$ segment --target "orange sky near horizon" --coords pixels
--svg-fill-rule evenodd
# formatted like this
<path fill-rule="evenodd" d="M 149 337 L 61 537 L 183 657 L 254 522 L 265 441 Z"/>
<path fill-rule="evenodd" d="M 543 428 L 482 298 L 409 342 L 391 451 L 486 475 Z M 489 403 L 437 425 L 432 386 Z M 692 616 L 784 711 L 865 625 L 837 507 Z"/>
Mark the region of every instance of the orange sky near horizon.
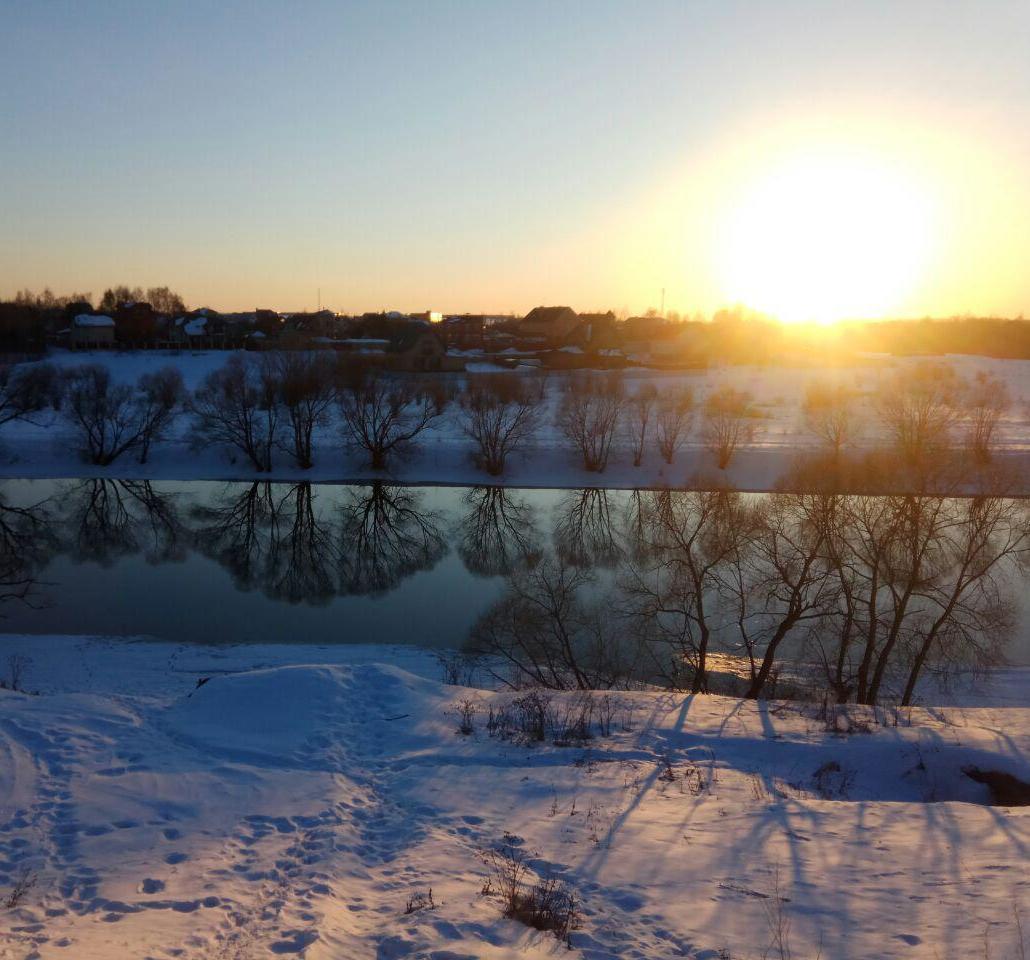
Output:
<path fill-rule="evenodd" d="M 465 2 L 397 7 L 313 1 L 302 19 L 270 0 L 241 11 L 185 0 L 180 4 L 140 3 L 128 19 L 102 4 L 84 3 L 63 11 L 31 4 L 9 11 L 0 59 L 0 81 L 11 94 L 0 173 L 0 297 L 24 288 L 101 293 L 111 284 L 170 285 L 194 307 L 299 310 L 323 305 L 344 313 L 372 310 L 520 313 L 542 303 L 633 314 L 661 306 L 690 316 L 737 304 L 793 322 L 964 315 L 1016 316 L 1030 311 L 1030 6 L 1016 0 L 987 3 L 882 2 L 678 3 L 655 0 L 639 10 L 601 0 L 587 8 L 530 1 L 518 8 Z"/>

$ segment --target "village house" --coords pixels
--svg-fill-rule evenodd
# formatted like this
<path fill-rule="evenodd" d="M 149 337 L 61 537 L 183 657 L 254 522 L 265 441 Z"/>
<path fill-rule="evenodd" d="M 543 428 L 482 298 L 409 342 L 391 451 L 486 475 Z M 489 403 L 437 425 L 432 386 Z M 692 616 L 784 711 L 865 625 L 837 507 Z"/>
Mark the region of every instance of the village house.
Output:
<path fill-rule="evenodd" d="M 392 336 L 386 349 L 388 363 L 394 369 L 411 372 L 428 371 L 438 371 L 446 369 L 460 369 L 464 366 L 460 362 L 457 367 L 449 363 L 444 342 L 440 336 L 426 325 L 419 323 L 406 326 Z"/>
<path fill-rule="evenodd" d="M 440 330 L 448 349 L 465 350 L 482 350 L 485 345 L 486 318 L 481 315 L 465 315 L 447 317 L 442 324 Z"/>
<path fill-rule="evenodd" d="M 114 345 L 115 339 L 115 322 L 111 317 L 104 315 L 80 314 L 73 319 L 69 332 L 69 344 L 74 349 L 89 349 Z"/>
<path fill-rule="evenodd" d="M 576 312 L 567 306 L 545 307 L 540 306 L 533 309 L 518 323 L 517 330 L 518 335 L 523 338 L 539 339 L 553 346 L 562 344 L 581 322 Z"/>

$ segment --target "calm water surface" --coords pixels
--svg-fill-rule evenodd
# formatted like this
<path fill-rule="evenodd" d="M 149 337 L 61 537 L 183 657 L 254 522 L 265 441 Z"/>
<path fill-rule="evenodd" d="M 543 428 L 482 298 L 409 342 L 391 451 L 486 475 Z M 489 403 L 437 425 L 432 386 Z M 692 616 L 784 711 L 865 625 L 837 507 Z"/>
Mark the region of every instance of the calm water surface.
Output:
<path fill-rule="evenodd" d="M 0 577 L 2 632 L 146 636 L 198 642 L 410 643 L 430 647 L 460 647 L 477 617 L 501 595 L 505 573 L 531 558 L 554 551 L 601 571 L 603 581 L 616 573 L 640 497 L 632 491 L 560 490 L 267 483 L 17 480 L 0 482 L 0 522 L 7 561 Z M 1030 638 L 1022 636 L 1013 658 L 1030 663 Z M 12 598 L 25 592 L 28 605 Z"/>

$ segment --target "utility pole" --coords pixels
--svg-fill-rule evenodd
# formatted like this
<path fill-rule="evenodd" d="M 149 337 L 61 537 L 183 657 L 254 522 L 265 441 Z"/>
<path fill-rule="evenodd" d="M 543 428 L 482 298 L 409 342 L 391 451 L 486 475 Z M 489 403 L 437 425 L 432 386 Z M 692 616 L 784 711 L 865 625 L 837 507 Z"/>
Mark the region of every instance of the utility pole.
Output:
<path fill-rule="evenodd" d="M 318 287 L 317 292 L 318 312 L 321 312 L 321 296 L 320 287 Z"/>

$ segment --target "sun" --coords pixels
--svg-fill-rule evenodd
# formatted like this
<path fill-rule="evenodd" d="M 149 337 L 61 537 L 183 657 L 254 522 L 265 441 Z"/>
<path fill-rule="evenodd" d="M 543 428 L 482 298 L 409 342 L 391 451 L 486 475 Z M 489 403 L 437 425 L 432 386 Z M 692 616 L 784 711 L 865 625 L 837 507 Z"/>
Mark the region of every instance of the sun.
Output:
<path fill-rule="evenodd" d="M 840 150 L 810 150 L 777 161 L 741 189 L 720 221 L 718 263 L 724 297 L 791 322 L 831 323 L 848 318 L 881 318 L 902 308 L 907 297 L 923 279 L 935 240 L 934 207 L 929 193 L 917 177 L 879 157 Z"/>

